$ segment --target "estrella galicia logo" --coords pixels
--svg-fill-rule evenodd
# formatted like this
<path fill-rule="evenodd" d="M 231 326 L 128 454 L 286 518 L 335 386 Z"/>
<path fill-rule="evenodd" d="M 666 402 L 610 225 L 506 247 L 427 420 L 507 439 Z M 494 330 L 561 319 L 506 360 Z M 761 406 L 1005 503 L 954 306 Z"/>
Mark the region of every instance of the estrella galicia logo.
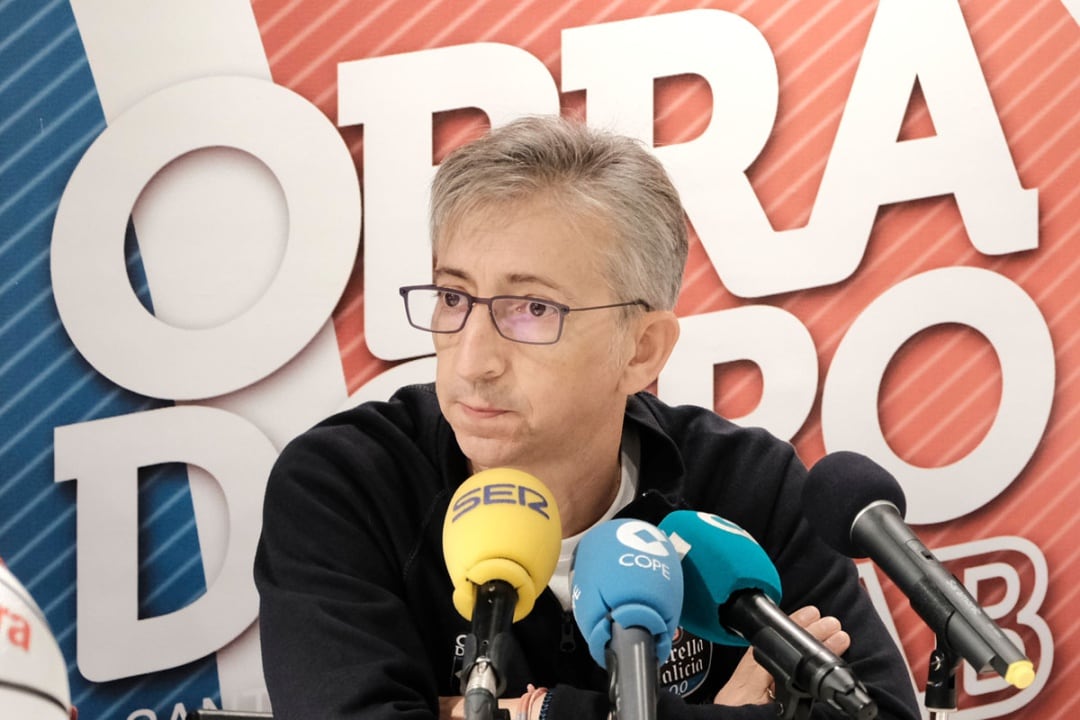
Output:
<path fill-rule="evenodd" d="M 659 670 L 659 684 L 661 689 L 685 698 L 701 686 L 709 673 L 712 657 L 712 644 L 679 627 L 674 635 L 671 653 Z"/>

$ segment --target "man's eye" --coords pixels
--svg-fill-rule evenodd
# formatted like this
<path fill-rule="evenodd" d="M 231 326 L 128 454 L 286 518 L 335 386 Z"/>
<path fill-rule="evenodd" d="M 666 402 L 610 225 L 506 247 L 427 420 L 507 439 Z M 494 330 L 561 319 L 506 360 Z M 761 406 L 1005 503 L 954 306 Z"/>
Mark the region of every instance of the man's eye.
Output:
<path fill-rule="evenodd" d="M 542 317 L 551 311 L 551 306 L 541 302 L 534 302 L 529 303 L 527 308 L 530 315 L 534 317 Z"/>
<path fill-rule="evenodd" d="M 458 306 L 463 301 L 463 297 L 459 294 L 456 293 L 443 291 L 440 294 L 444 305 L 452 308 Z"/>

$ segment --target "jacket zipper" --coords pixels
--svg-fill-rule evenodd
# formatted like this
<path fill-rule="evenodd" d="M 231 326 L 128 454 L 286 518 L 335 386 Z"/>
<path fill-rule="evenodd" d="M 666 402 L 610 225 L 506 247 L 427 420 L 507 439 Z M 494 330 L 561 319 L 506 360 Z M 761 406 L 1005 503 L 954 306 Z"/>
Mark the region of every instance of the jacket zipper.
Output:
<path fill-rule="evenodd" d="M 563 613 L 561 627 L 560 650 L 565 653 L 573 653 L 576 649 L 576 642 L 574 633 L 575 621 L 573 615 L 572 610 L 564 610 Z"/>

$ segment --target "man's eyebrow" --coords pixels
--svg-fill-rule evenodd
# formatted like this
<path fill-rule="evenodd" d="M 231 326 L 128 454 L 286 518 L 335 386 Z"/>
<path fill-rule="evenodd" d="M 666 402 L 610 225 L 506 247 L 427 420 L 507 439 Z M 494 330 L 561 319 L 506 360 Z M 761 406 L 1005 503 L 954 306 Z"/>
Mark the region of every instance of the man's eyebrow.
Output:
<path fill-rule="evenodd" d="M 554 290 L 561 290 L 562 288 L 560 284 L 548 278 L 530 273 L 513 273 L 507 277 L 511 284 L 538 284 L 543 285 Z"/>
<path fill-rule="evenodd" d="M 448 276 L 462 280 L 470 280 L 470 275 L 463 270 L 455 268 L 435 266 L 433 273 L 436 276 Z"/>
<path fill-rule="evenodd" d="M 554 281 L 545 277 L 531 273 L 510 273 L 506 279 L 511 285 L 532 284 L 539 284 L 556 291 L 563 291 L 562 286 Z M 460 268 L 441 266 L 436 266 L 433 273 L 437 277 L 449 277 L 467 281 L 472 278 L 471 274 Z"/>

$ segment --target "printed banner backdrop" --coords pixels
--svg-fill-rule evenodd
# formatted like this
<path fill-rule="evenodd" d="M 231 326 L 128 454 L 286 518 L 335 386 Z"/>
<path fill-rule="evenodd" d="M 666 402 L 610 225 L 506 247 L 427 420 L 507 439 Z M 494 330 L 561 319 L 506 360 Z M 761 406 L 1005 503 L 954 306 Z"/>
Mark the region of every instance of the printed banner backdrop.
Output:
<path fill-rule="evenodd" d="M 266 471 L 287 439 L 339 408 L 432 376 L 430 340 L 406 327 L 396 288 L 428 274 L 425 183 L 448 149 L 518 114 L 559 111 L 632 134 L 653 145 L 683 193 L 694 237 L 679 312 L 684 336 L 654 390 L 667 401 L 697 403 L 792 440 L 807 465 L 838 448 L 868 453 L 898 477 L 908 497 L 908 521 L 1036 663 L 1037 680 L 1022 692 L 965 667 L 959 675 L 959 718 L 1071 718 L 1080 707 L 1065 681 L 1080 666 L 1080 625 L 1070 612 L 1080 590 L 1078 538 L 1080 394 L 1080 12 L 1074 0 L 879 0 L 875 2 L 528 2 L 221 0 L 148 4 L 127 0 L 7 1 L 0 12 L 0 555 L 43 607 L 68 663 L 72 695 L 82 718 L 181 718 L 195 706 L 269 710 L 259 664 L 256 597 L 250 575 Z M 861 575 L 908 658 L 920 699 L 934 638 L 888 580 L 864 562 Z M 10 639 L 17 619 L 0 611 L 0 654 L 21 651 Z"/>

